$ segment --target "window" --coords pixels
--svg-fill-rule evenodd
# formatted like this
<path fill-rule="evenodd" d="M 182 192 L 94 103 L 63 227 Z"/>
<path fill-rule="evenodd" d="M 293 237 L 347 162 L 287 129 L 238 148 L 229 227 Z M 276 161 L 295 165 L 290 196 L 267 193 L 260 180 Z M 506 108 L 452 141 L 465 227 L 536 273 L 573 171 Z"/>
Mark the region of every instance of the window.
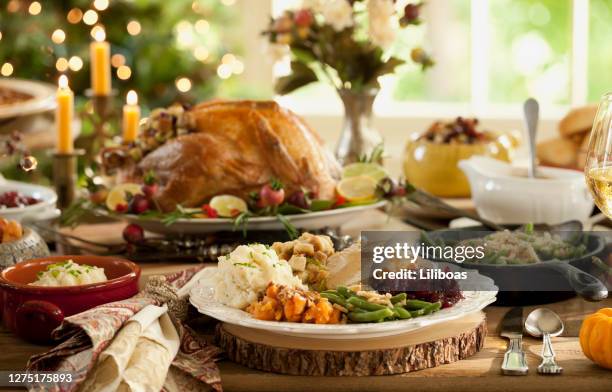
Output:
<path fill-rule="evenodd" d="M 376 102 L 376 113 L 381 116 L 400 117 L 404 115 L 430 113 L 434 116 L 452 116 L 461 113 L 482 116 L 517 117 L 521 114 L 519 103 L 529 96 L 535 96 L 541 102 L 543 117 L 558 117 L 570 106 L 598 100 L 603 93 L 612 89 L 612 46 L 608 44 L 612 38 L 612 0 L 428 0 L 424 12 L 425 25 L 421 29 L 404 29 L 392 51 L 408 56 L 410 47 L 421 44 L 433 54 L 437 66 L 423 74 L 416 65 L 408 64 L 400 68 L 395 75 L 381 79 L 382 90 Z M 302 113 L 311 114 L 338 114 L 342 107 L 329 86 L 317 83 L 279 99 L 285 104 Z M 296 5 L 296 0 L 273 0 L 274 12 Z"/>

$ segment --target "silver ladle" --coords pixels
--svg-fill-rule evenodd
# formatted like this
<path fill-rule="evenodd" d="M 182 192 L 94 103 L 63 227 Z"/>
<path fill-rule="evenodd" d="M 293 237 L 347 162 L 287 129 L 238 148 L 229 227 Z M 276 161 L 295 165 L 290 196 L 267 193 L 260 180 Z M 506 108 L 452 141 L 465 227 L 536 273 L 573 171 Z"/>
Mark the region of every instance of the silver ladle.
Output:
<path fill-rule="evenodd" d="M 523 105 L 525 122 L 528 134 L 529 159 L 528 174 L 529 178 L 536 178 L 537 165 L 536 160 L 536 136 L 539 119 L 539 104 L 534 98 L 530 98 L 525 101 Z"/>
<path fill-rule="evenodd" d="M 555 354 L 552 345 L 551 338 L 560 335 L 564 329 L 564 325 L 562 321 L 554 311 L 544 308 L 537 308 L 528 315 L 524 325 L 526 331 L 532 336 L 538 338 L 543 337 L 542 361 L 537 370 L 541 374 L 562 374 L 563 368 L 557 365 L 555 361 Z"/>

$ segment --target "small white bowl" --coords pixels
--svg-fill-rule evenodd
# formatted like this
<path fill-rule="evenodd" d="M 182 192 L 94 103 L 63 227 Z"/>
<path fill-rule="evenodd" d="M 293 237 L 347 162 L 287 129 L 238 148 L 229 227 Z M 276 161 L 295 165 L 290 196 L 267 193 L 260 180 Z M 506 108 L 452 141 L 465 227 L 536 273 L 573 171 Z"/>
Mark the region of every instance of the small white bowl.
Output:
<path fill-rule="evenodd" d="M 540 223 L 555 224 L 572 220 L 586 221 L 593 210 L 594 203 L 587 187 L 583 173 L 574 170 L 542 167 L 538 167 L 538 174 L 545 178 L 529 178 L 519 175 L 521 170 L 503 162 L 485 157 L 473 157 L 467 160 L 460 161 L 458 165 L 468 178 L 470 185 L 472 197 L 479 215 L 483 218 L 499 223 L 508 224 Z M 525 170 L 521 171 L 526 174 Z"/>
<path fill-rule="evenodd" d="M 26 223 L 29 222 L 43 221 L 53 219 L 59 216 L 60 211 L 56 208 L 57 196 L 54 190 L 46 187 L 22 182 L 7 180 L 0 178 L 0 194 L 12 191 L 16 191 L 24 195 L 36 198 L 41 201 L 29 206 L 10 208 L 6 208 L 0 207 L 0 217 Z"/>

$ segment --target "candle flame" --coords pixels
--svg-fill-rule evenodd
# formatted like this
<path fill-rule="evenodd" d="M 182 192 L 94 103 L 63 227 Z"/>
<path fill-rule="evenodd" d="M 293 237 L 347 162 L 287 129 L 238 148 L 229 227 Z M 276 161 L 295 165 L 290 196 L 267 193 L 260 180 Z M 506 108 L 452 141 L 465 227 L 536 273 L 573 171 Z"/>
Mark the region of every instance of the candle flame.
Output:
<path fill-rule="evenodd" d="M 136 105 L 138 102 L 138 98 L 137 94 L 134 90 L 130 90 L 127 94 L 127 96 L 126 100 L 128 105 Z"/>
<path fill-rule="evenodd" d="M 104 28 L 97 28 L 94 34 L 94 38 L 97 42 L 101 42 L 105 40 L 106 38 L 106 34 Z"/>
<path fill-rule="evenodd" d="M 68 88 L 68 79 L 66 75 L 62 75 L 59 77 L 58 84 L 59 88 L 65 89 Z"/>

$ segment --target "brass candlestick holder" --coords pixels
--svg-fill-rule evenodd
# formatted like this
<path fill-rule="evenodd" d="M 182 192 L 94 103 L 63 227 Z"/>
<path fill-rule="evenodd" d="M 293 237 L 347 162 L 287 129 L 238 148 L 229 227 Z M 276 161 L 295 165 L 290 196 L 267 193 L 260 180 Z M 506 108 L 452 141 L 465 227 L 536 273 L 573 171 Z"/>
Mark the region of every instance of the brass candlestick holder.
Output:
<path fill-rule="evenodd" d="M 61 210 L 68 208 L 76 200 L 76 192 L 78 177 L 77 169 L 78 157 L 85 155 L 85 150 L 77 149 L 72 152 L 63 153 L 63 152 L 54 151 L 52 155 L 53 159 L 53 180 L 58 198 L 57 205 Z"/>
<path fill-rule="evenodd" d="M 95 160 L 98 153 L 113 136 L 112 123 L 115 119 L 116 113 L 114 102 L 118 92 L 113 89 L 109 95 L 94 95 L 91 90 L 86 90 L 85 95 L 90 99 L 91 107 L 91 115 L 90 120 L 93 127 L 93 131 L 89 139 L 84 141 L 84 147 L 86 151 L 86 161 L 90 164 Z"/>

